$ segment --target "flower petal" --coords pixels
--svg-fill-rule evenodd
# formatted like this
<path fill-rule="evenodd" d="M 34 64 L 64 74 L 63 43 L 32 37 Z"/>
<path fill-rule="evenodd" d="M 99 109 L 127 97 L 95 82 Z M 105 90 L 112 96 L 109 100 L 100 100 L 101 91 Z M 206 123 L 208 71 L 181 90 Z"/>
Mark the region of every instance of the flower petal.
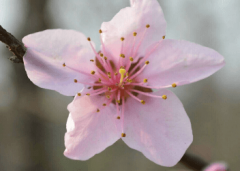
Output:
<path fill-rule="evenodd" d="M 40 87 L 44 88 L 58 91 L 62 94 L 71 96 L 75 95 L 78 91 L 82 89 L 83 85 L 79 83 L 80 82 L 93 82 L 93 79 L 90 74 L 91 70 L 95 69 L 94 63 L 90 62 L 90 58 L 94 59 L 94 55 L 88 42 L 86 37 L 81 33 L 76 31 L 68 30 L 54 29 L 56 30 L 47 30 L 29 35 L 23 38 L 23 42 L 27 48 L 27 51 L 24 57 L 24 63 L 27 74 L 29 78 L 32 82 Z M 74 78 L 78 80 L 78 83 L 74 83 Z"/>
<path fill-rule="evenodd" d="M 170 85 L 174 83 L 181 85 L 191 83 L 205 78 L 211 75 L 224 66 L 225 62 L 223 57 L 217 52 L 209 48 L 193 43 L 182 40 L 164 40 L 159 43 L 159 45 L 154 52 L 150 55 L 148 59 L 150 63 L 138 77 L 139 80 L 146 78 L 148 79 L 148 84 L 155 87 L 158 87 Z"/>
<path fill-rule="evenodd" d="M 109 146 L 111 145 L 119 139 L 121 135 L 120 129 L 118 127 L 116 120 L 116 110 L 113 104 L 109 104 L 111 105 L 101 108 L 103 103 L 107 99 L 105 97 L 97 96 L 92 97 L 86 96 L 80 97 L 75 97 L 74 101 L 68 106 L 70 113 L 67 123 L 67 132 L 65 135 L 65 143 L 66 149 L 64 155 L 69 158 L 77 160 L 86 160 L 90 158 L 96 154 L 99 153 Z M 100 110 L 100 112 L 97 112 L 98 107 Z"/>
<path fill-rule="evenodd" d="M 146 30 L 146 33 L 140 46 L 137 52 L 137 56 L 133 59 L 136 61 L 139 57 L 144 55 L 146 49 L 152 44 L 157 41 L 161 40 L 165 34 L 166 26 L 166 22 L 164 18 L 163 12 L 157 0 L 131 0 L 131 7 L 127 7 L 123 9 L 113 17 L 112 21 L 102 23 L 101 30 L 103 31 L 102 35 L 104 44 L 109 53 L 113 56 L 115 62 L 117 62 L 120 54 L 123 53 L 127 57 L 126 60 L 128 60 L 130 56 L 134 57 L 132 49 L 134 43 L 133 39 L 134 39 L 133 33 L 136 32 L 137 34 L 136 39 L 135 50 L 141 40 Z M 121 51 L 122 44 L 121 37 L 125 38 L 123 47 L 123 51 Z M 150 28 L 146 29 L 146 25 L 149 24 Z"/>
<path fill-rule="evenodd" d="M 182 104 L 178 98 L 171 92 L 167 90 L 161 90 L 152 94 L 159 95 L 167 95 L 168 99 L 166 100 L 139 95 L 138 97 L 146 102 L 145 106 L 133 99 L 129 98 L 126 103 L 124 128 L 126 133 L 126 137 L 122 138 L 123 140 L 128 146 L 141 152 L 149 159 L 157 164 L 170 167 L 176 164 L 181 158 L 191 143 L 193 139 L 191 125 L 190 121 L 184 109 Z"/>

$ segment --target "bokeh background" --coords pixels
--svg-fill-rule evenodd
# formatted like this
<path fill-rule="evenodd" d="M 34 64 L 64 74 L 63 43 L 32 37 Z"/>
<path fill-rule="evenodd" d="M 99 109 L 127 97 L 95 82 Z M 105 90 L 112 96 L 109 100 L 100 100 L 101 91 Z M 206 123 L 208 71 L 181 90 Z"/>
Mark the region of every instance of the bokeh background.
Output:
<path fill-rule="evenodd" d="M 240 127 L 240 81 L 239 77 L 240 69 L 240 0 L 231 0 L 159 0 L 163 10 L 168 24 L 166 38 L 183 39 L 197 43 L 214 49 L 224 56 L 226 61 L 226 66 L 211 77 L 195 83 L 177 88 L 173 90 L 181 100 L 192 122 L 194 141 L 188 151 L 198 155 L 209 161 L 226 161 L 230 166 L 232 170 L 238 170 L 240 166 L 240 137 L 239 133 Z M 22 64 L 13 64 L 7 59 L 12 55 L 7 49 L 4 44 L 0 43 L 0 171 L 108 171 L 130 171 L 134 170 L 143 171 L 169 171 L 186 170 L 184 166 L 179 164 L 172 168 L 166 168 L 155 164 L 144 157 L 140 152 L 130 149 L 120 140 L 103 152 L 86 161 L 73 161 L 63 156 L 64 144 L 65 125 L 68 114 L 66 107 L 73 97 L 66 97 L 55 92 L 39 88 L 31 83 L 26 74 Z M 99 47 L 100 42 L 98 31 L 102 22 L 110 20 L 120 9 L 129 5 L 129 0 L 10 0 L 0 0 L 0 24 L 20 40 L 27 34 L 51 28 L 64 28 L 77 30 L 92 38 Z"/>

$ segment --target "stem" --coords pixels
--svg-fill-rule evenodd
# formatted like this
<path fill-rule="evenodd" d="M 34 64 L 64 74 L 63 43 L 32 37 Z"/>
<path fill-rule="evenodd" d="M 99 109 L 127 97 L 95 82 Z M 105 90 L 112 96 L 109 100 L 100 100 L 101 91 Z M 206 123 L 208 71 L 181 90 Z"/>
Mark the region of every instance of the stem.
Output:
<path fill-rule="evenodd" d="M 9 59 L 15 63 L 23 63 L 23 57 L 26 51 L 26 48 L 25 48 L 23 43 L 15 38 L 12 34 L 8 32 L 0 25 L 0 41 L 1 41 L 6 44 L 8 49 L 15 55 L 9 58 Z"/>

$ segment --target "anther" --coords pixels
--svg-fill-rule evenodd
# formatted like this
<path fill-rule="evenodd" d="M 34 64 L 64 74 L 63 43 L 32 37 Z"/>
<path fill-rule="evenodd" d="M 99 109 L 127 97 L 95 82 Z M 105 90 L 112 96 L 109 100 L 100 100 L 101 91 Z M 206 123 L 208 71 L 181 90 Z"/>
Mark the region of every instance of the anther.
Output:
<path fill-rule="evenodd" d="M 117 116 L 117 119 L 120 119 L 120 116 Z"/>
<path fill-rule="evenodd" d="M 132 79 L 127 79 L 127 82 L 132 83 Z"/>
<path fill-rule="evenodd" d="M 100 56 L 103 57 L 103 53 L 100 53 Z"/>
<path fill-rule="evenodd" d="M 107 72 L 107 75 L 111 75 L 111 72 Z"/>
<path fill-rule="evenodd" d="M 178 84 L 174 83 L 172 85 L 173 88 L 177 87 L 177 85 Z"/>
<path fill-rule="evenodd" d="M 168 98 L 166 97 L 168 96 L 164 95 L 161 97 L 165 100 Z"/>
<path fill-rule="evenodd" d="M 63 67 L 67 66 L 65 65 L 67 64 L 63 63 Z"/>
<path fill-rule="evenodd" d="M 88 37 L 87 40 L 90 41 L 91 41 L 90 37 Z"/>
<path fill-rule="evenodd" d="M 74 79 L 74 82 L 77 83 L 77 79 Z"/>
<path fill-rule="evenodd" d="M 133 36 L 137 36 L 137 32 L 135 32 L 134 31 Z"/>
<path fill-rule="evenodd" d="M 108 87 L 108 90 L 111 91 L 113 89 L 110 87 Z"/>
<path fill-rule="evenodd" d="M 85 94 L 88 96 L 90 96 L 90 93 Z"/>
<path fill-rule="evenodd" d="M 111 79 L 112 78 L 111 75 L 108 75 L 108 78 Z"/>
<path fill-rule="evenodd" d="M 81 93 L 76 94 L 79 96 L 81 96 Z"/>
<path fill-rule="evenodd" d="M 110 99 L 110 95 L 106 95 L 106 98 L 109 99 Z"/>
<path fill-rule="evenodd" d="M 94 60 L 92 59 L 89 61 L 94 62 Z"/>
<path fill-rule="evenodd" d="M 121 37 L 121 41 L 124 41 L 126 39 L 123 37 Z"/>
<path fill-rule="evenodd" d="M 142 102 L 140 103 L 145 104 L 145 101 L 143 100 L 140 101 Z"/>
<path fill-rule="evenodd" d="M 121 134 L 122 137 L 126 137 L 126 134 L 124 133 Z"/>
<path fill-rule="evenodd" d="M 125 58 L 125 55 L 124 54 L 120 54 L 120 57 Z"/>
<path fill-rule="evenodd" d="M 132 63 L 133 59 L 132 56 L 131 58 L 130 56 L 129 58 Z"/>
<path fill-rule="evenodd" d="M 95 71 L 91 71 L 91 74 L 94 75 L 95 73 Z"/>
<path fill-rule="evenodd" d="M 118 75 L 117 71 L 116 73 L 115 71 L 114 75 Z"/>
<path fill-rule="evenodd" d="M 165 39 L 165 36 L 162 36 L 163 39 Z"/>
<path fill-rule="evenodd" d="M 98 82 L 101 82 L 101 79 L 99 77 Z"/>
<path fill-rule="evenodd" d="M 143 79 L 143 82 L 146 83 L 148 82 L 148 79 Z"/>
<path fill-rule="evenodd" d="M 103 106 L 106 106 L 106 103 L 103 103 Z"/>
<path fill-rule="evenodd" d="M 146 61 L 145 64 L 148 65 L 149 63 L 149 61 Z"/>
<path fill-rule="evenodd" d="M 101 28 L 99 31 L 100 35 L 102 32 Z"/>
<path fill-rule="evenodd" d="M 98 110 L 97 108 L 97 112 L 100 112 L 99 108 Z"/>
<path fill-rule="evenodd" d="M 126 74 L 127 78 L 129 75 L 128 71 Z"/>
<path fill-rule="evenodd" d="M 117 100 L 117 103 L 120 103 L 120 100 Z"/>
<path fill-rule="evenodd" d="M 105 55 L 104 59 L 107 60 L 107 57 Z"/>
<path fill-rule="evenodd" d="M 148 24 L 147 23 L 146 28 L 149 28 L 151 26 Z"/>

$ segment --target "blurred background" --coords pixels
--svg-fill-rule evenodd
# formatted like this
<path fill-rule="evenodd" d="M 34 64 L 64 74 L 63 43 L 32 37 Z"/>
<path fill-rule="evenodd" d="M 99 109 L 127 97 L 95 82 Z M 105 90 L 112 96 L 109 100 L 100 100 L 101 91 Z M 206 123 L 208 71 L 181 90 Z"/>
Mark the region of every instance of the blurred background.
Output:
<path fill-rule="evenodd" d="M 163 10 L 168 24 L 166 38 L 183 39 L 213 48 L 225 57 L 226 66 L 211 77 L 195 83 L 177 88 L 173 90 L 181 100 L 191 120 L 194 136 L 194 140 L 188 151 L 200 156 L 209 161 L 226 161 L 230 166 L 232 170 L 238 170 L 240 166 L 240 137 L 239 133 L 240 127 L 240 81 L 239 77 L 240 69 L 240 17 L 240 0 L 203 0 L 199 1 L 187 0 L 159 0 Z M 12 54 L 7 49 L 4 44 L 0 43 L 0 171 L 113 171 L 130 171 L 134 170 L 143 171 L 174 171 L 187 170 L 183 165 L 179 164 L 172 168 L 166 168 L 155 164 L 147 159 L 139 152 L 129 148 L 120 140 L 106 150 L 87 161 L 73 161 L 63 156 L 65 127 L 68 112 L 66 108 L 67 104 L 71 102 L 72 98 L 60 95 L 56 92 L 38 88 L 27 78 L 23 64 L 12 64 L 8 59 Z M 108 21 L 122 8 L 129 6 L 129 0 L 19 0 L 0 0 L 0 24 L 8 31 L 21 40 L 25 35 L 50 28 L 64 28 L 77 30 L 92 38 L 99 48 L 100 43 L 98 30 L 103 21 Z"/>

